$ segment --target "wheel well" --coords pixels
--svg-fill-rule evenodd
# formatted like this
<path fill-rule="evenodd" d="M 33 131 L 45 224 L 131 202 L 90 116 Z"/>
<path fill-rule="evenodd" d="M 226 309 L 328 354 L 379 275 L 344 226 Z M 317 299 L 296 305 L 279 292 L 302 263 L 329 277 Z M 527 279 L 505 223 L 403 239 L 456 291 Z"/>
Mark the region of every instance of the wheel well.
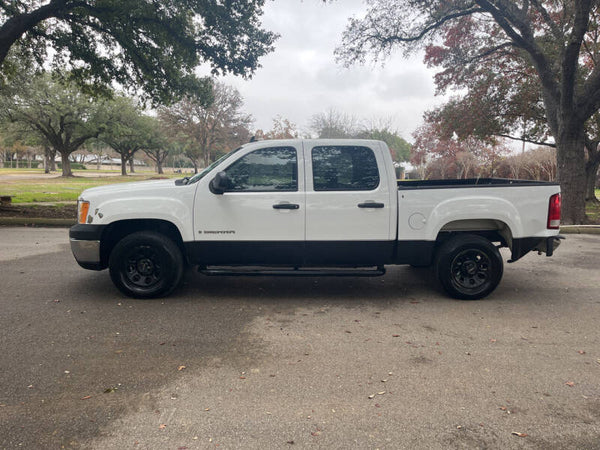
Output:
<path fill-rule="evenodd" d="M 481 236 L 492 242 L 499 242 L 501 246 L 512 248 L 512 234 L 510 229 L 506 223 L 492 219 L 476 219 L 472 220 L 459 220 L 450 222 L 443 226 L 437 236 L 436 241 L 437 246 L 458 233 L 465 234 L 471 234 Z"/>
<path fill-rule="evenodd" d="M 172 223 L 164 220 L 156 219 L 134 219 L 119 221 L 109 224 L 103 232 L 101 240 L 101 245 L 100 252 L 101 262 L 104 267 L 108 266 L 108 262 L 111 251 L 118 242 L 126 236 L 139 231 L 152 231 L 163 234 L 171 239 L 180 249 L 185 260 L 186 259 L 184 246 L 182 237 L 177 227 Z"/>

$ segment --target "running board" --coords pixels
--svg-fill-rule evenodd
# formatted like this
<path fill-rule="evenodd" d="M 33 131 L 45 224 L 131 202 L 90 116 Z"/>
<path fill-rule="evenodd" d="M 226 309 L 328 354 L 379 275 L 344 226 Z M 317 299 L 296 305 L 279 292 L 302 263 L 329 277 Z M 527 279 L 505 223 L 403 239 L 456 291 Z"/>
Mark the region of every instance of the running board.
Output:
<path fill-rule="evenodd" d="M 338 268 L 334 269 L 323 268 L 299 269 L 289 268 L 291 269 L 275 268 L 255 268 L 241 267 L 237 268 L 231 267 L 212 267 L 199 267 L 197 272 L 209 276 L 287 276 L 310 277 L 320 276 L 353 277 L 371 277 L 382 276 L 386 273 L 386 269 L 382 266 L 362 269 L 353 268 L 349 269 Z"/>

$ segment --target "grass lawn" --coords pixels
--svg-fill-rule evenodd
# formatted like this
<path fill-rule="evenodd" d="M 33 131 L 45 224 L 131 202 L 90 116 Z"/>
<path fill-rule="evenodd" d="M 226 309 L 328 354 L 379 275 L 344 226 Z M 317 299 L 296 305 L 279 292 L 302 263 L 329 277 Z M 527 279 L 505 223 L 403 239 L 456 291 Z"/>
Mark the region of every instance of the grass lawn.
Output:
<path fill-rule="evenodd" d="M 84 177 L 78 177 L 66 178 L 59 177 L 55 178 L 25 179 L 11 178 L 0 180 L 0 195 L 11 195 L 13 203 L 51 202 L 76 201 L 82 191 L 88 188 L 110 184 L 162 178 L 180 178 L 184 175 L 159 175 L 151 173 L 139 174 L 126 176 L 96 177 L 90 176 L 94 171 L 85 171 L 88 176 Z M 32 173 L 28 170 L 21 170 L 1 169 L 0 175 L 15 173 L 23 174 Z"/>
<path fill-rule="evenodd" d="M 591 223 L 600 224 L 600 203 L 586 203 L 586 213 Z M 600 189 L 596 189 L 596 197 L 600 200 Z"/>

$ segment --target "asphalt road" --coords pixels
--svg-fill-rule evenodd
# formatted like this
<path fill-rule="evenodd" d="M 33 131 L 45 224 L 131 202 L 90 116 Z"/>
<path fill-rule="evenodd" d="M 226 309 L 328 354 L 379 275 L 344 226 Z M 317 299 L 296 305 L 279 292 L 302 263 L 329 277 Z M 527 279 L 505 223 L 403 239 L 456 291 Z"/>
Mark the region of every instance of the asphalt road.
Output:
<path fill-rule="evenodd" d="M 220 448 L 434 449 L 469 448 L 600 449 L 600 236 L 571 235 L 552 258 L 530 254 L 516 264 L 507 264 L 501 285 L 486 301 L 460 302 L 443 296 L 427 269 L 393 268 L 382 278 L 209 278 L 189 272 L 183 287 L 167 300 L 136 301 L 119 295 L 106 273 L 81 270 L 71 257 L 65 229 L 0 228 L 0 448 L 173 449 Z"/>

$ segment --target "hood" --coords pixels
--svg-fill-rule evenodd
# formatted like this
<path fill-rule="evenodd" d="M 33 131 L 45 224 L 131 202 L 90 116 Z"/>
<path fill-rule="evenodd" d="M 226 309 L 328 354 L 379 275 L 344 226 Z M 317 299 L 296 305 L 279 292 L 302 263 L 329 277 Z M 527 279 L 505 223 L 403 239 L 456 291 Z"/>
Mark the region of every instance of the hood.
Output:
<path fill-rule="evenodd" d="M 83 191 L 80 197 L 86 200 L 91 196 L 95 197 L 99 196 L 119 194 L 124 192 L 131 193 L 136 193 L 146 191 L 153 191 L 169 188 L 175 188 L 175 179 L 169 179 L 165 180 L 154 180 L 134 182 L 124 183 L 119 183 L 96 187 L 87 189 Z"/>

